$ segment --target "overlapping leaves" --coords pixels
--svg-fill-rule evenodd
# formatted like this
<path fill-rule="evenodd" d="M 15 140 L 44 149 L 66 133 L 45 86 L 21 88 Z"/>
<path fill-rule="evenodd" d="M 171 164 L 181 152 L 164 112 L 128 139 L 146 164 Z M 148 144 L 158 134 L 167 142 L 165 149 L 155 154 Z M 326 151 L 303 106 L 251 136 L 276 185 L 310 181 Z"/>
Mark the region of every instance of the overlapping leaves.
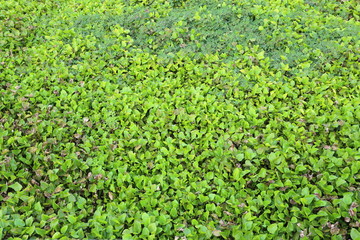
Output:
<path fill-rule="evenodd" d="M 358 10 L 352 1 L 284 4 L 272 1 L 230 2 L 202 1 L 106 2 L 90 1 L 39 3 L 18 1 L 16 5 L 4 4 L 8 13 L 1 16 L 2 37 L 1 45 L 0 74 L 0 189 L 0 238 L 13 239 L 49 238 L 142 239 L 207 239 L 212 237 L 228 239 L 288 239 L 357 238 L 359 234 L 359 120 L 359 35 L 353 34 L 358 28 Z"/>

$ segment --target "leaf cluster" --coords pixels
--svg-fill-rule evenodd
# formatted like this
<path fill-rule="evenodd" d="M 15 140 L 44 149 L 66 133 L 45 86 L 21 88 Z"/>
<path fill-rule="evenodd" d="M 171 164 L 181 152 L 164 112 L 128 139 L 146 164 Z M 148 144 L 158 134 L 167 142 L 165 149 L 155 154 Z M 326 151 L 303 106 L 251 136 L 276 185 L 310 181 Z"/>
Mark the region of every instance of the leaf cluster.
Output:
<path fill-rule="evenodd" d="M 360 39 L 359 10 L 355 1 L 270 1 L 258 0 L 244 1 L 85 1 L 0 1 L 5 11 L 1 11 L 0 73 L 0 239 L 32 239 L 37 238 L 68 239 L 210 239 L 359 239 L 360 159 L 360 83 L 359 57 Z"/>

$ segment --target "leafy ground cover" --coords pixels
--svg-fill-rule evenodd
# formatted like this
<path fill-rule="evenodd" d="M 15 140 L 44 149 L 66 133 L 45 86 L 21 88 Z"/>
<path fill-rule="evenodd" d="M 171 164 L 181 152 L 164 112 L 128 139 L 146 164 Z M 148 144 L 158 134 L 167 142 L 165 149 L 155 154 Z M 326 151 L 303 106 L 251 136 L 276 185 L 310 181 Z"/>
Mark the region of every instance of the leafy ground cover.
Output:
<path fill-rule="evenodd" d="M 0 239 L 90 239 L 360 239 L 359 223 L 360 177 L 360 7 L 357 0 L 341 1 L 330 0 L 312 1 L 303 0 L 281 1 L 252 0 L 246 1 L 215 0 L 93 1 L 87 0 L 65 1 L 0 0 L 0 205 Z"/>

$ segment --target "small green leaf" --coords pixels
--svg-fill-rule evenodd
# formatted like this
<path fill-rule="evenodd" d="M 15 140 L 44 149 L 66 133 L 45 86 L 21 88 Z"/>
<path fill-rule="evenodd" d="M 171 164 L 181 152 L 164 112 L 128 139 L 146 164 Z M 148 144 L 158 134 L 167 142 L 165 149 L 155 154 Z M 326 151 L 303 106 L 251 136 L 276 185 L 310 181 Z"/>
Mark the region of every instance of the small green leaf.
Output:
<path fill-rule="evenodd" d="M 167 223 L 167 219 L 164 215 L 160 215 L 162 216 L 159 216 L 158 221 L 159 224 L 161 225 L 165 225 Z"/>
<path fill-rule="evenodd" d="M 71 215 L 70 215 L 67 217 L 69 222 L 72 224 L 74 224 L 77 220 L 77 218 L 75 216 Z"/>
<path fill-rule="evenodd" d="M 134 222 L 133 231 L 134 234 L 140 234 L 142 229 L 141 224 L 141 222 L 135 220 Z"/>
<path fill-rule="evenodd" d="M 269 233 L 273 234 L 277 231 L 278 227 L 277 224 L 272 224 L 268 226 L 267 229 L 269 232 Z"/>
<path fill-rule="evenodd" d="M 122 234 L 122 239 L 127 240 L 133 240 L 134 239 L 131 234 L 132 233 L 127 232 L 126 234 L 124 230 L 123 236 Z"/>
<path fill-rule="evenodd" d="M 258 177 L 261 178 L 265 178 L 266 174 L 266 169 L 262 168 L 261 169 L 259 173 L 258 172 Z"/>
<path fill-rule="evenodd" d="M 11 188 L 15 190 L 17 192 L 18 192 L 22 189 L 22 185 L 17 182 L 13 184 L 8 187 Z"/>
<path fill-rule="evenodd" d="M 33 234 L 35 230 L 35 226 L 30 226 L 32 227 L 28 227 L 26 231 L 26 233 L 29 233 L 27 234 L 32 235 Z"/>
<path fill-rule="evenodd" d="M 253 117 L 257 117 L 256 109 L 254 107 L 250 107 L 249 111 L 249 115 Z"/>
<path fill-rule="evenodd" d="M 156 223 L 152 223 L 150 224 L 149 224 L 148 228 L 151 234 L 152 232 L 152 234 L 156 233 L 157 228 Z"/>
<path fill-rule="evenodd" d="M 91 184 L 90 187 L 89 192 L 96 192 L 97 190 L 97 185 L 95 184 Z"/>
<path fill-rule="evenodd" d="M 233 172 L 233 177 L 235 180 L 239 180 L 240 178 L 241 169 L 239 168 L 235 168 Z"/>
<path fill-rule="evenodd" d="M 14 225 L 18 227 L 22 227 L 25 226 L 25 223 L 22 219 L 18 218 L 14 220 Z"/>
<path fill-rule="evenodd" d="M 344 203 L 344 204 L 349 205 L 352 203 L 352 199 L 353 193 L 351 192 L 347 193 L 344 193 L 344 196 L 342 200 Z"/>
<path fill-rule="evenodd" d="M 350 234 L 350 235 L 352 239 L 353 240 L 359 240 L 360 238 L 360 232 L 354 228 L 352 228 Z"/>
<path fill-rule="evenodd" d="M 40 202 L 38 202 L 34 205 L 34 209 L 39 212 L 43 212 L 41 211 L 43 210 L 41 205 Z"/>
<path fill-rule="evenodd" d="M 32 225 L 34 218 L 32 217 L 30 217 L 26 219 L 25 222 L 27 226 L 28 226 Z"/>
<path fill-rule="evenodd" d="M 245 225 L 244 223 L 245 227 L 246 232 L 247 231 L 251 230 L 253 225 L 253 221 L 245 221 Z"/>
<path fill-rule="evenodd" d="M 40 228 L 35 228 L 35 232 L 41 236 L 44 237 L 46 234 L 47 230 Z"/>
<path fill-rule="evenodd" d="M 53 220 L 50 224 L 50 228 L 52 229 L 55 229 L 59 224 L 59 220 L 57 219 Z"/>
<path fill-rule="evenodd" d="M 320 230 L 316 228 L 313 228 L 313 230 L 319 237 L 323 238 L 323 232 Z"/>
<path fill-rule="evenodd" d="M 57 239 L 61 237 L 61 233 L 57 232 L 55 232 L 52 237 L 52 239 Z"/>
<path fill-rule="evenodd" d="M 64 225 L 60 230 L 61 233 L 64 234 L 67 232 L 68 226 L 69 225 Z"/>
<path fill-rule="evenodd" d="M 177 209 L 176 208 L 172 208 L 170 212 L 170 215 L 173 217 L 177 217 L 178 216 Z"/>
<path fill-rule="evenodd" d="M 86 203 L 86 199 L 80 196 L 80 198 L 79 196 L 77 202 L 76 200 L 77 207 L 81 209 L 82 208 L 83 208 Z"/>
<path fill-rule="evenodd" d="M 143 227 L 142 234 L 140 235 L 145 236 L 149 236 L 150 232 L 148 228 L 146 226 L 144 229 Z"/>
<path fill-rule="evenodd" d="M 131 229 L 125 229 L 122 234 L 122 239 L 130 240 L 135 239 L 133 238 L 131 232 L 132 234 Z"/>
<path fill-rule="evenodd" d="M 142 218 L 144 226 L 148 226 L 149 225 L 151 221 L 150 217 L 147 213 L 143 213 L 142 216 Z"/>
<path fill-rule="evenodd" d="M 58 179 L 57 173 L 56 175 L 54 172 L 55 171 L 50 170 L 49 169 L 48 174 L 50 181 L 52 181 L 52 182 Z"/>

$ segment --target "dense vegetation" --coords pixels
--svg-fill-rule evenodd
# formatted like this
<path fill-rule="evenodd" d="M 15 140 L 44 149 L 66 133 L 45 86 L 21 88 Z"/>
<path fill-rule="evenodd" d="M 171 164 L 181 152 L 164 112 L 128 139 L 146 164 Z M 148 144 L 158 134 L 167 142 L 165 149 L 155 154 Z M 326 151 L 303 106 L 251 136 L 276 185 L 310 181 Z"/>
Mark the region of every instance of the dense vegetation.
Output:
<path fill-rule="evenodd" d="M 360 3 L 356 0 L 253 0 L 243 1 L 221 0 L 149 0 L 142 1 L 47 0 L 0 0 L 0 239 L 86 238 L 95 239 L 331 239 L 360 239 L 360 32 Z"/>

